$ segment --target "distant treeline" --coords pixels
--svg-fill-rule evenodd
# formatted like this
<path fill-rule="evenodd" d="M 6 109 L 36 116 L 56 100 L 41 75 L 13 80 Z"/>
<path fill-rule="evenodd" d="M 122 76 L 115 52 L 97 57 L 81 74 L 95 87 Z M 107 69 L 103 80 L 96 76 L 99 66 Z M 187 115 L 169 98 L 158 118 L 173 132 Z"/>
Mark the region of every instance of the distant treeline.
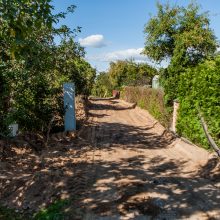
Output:
<path fill-rule="evenodd" d="M 151 85 L 153 76 L 157 74 L 157 70 L 149 65 L 144 63 L 136 63 L 132 60 L 124 60 L 126 61 L 118 60 L 120 61 L 112 62 L 110 63 L 110 67 L 108 71 L 106 72 L 102 72 L 99 74 L 97 76 L 93 90 L 93 95 L 101 97 L 105 97 L 110 96 L 112 95 L 112 91 L 113 89 L 120 90 L 125 86 L 136 86 Z"/>

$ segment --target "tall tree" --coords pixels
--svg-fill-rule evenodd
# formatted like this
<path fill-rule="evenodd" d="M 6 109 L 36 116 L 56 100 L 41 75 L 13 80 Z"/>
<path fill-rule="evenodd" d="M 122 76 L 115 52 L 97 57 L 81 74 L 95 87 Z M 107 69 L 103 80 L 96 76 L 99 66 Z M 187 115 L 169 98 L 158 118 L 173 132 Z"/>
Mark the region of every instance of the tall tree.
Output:
<path fill-rule="evenodd" d="M 150 84 L 152 78 L 157 72 L 158 71 L 146 63 L 138 64 L 136 63 L 132 60 L 127 60 L 123 61 L 121 60 L 116 61 L 118 62 L 114 62 L 110 63 L 109 74 L 110 80 L 111 78 L 112 83 L 115 88 L 120 89 L 121 86 L 133 86 Z"/>
<path fill-rule="evenodd" d="M 168 4 L 164 5 L 158 3 L 157 5 L 158 11 L 156 16 L 152 17 L 146 25 L 144 31 L 146 35 L 144 54 L 155 61 L 160 62 L 167 59 L 171 62 L 168 68 L 164 73 L 164 77 L 166 78 L 164 87 L 167 95 L 167 100 L 170 101 L 177 97 L 177 88 L 176 84 L 178 83 L 179 77 L 184 68 L 194 66 L 208 58 L 213 56 L 217 46 L 216 38 L 209 26 L 209 18 L 207 13 L 200 13 L 200 9 L 198 5 L 194 3 L 190 4 L 186 7 L 174 6 L 173 7 Z"/>
<path fill-rule="evenodd" d="M 95 71 L 84 59 L 84 50 L 74 39 L 76 34 L 79 29 L 72 30 L 66 26 L 62 26 L 58 28 L 54 24 L 59 22 L 60 19 L 65 18 L 66 14 L 74 11 L 75 6 L 68 7 L 67 11 L 55 15 L 52 13 L 53 7 L 50 0 L 0 0 L 0 135 L 7 130 L 9 124 L 15 121 L 19 123 L 20 129 L 27 130 L 40 130 L 45 132 L 51 119 L 56 115 L 62 117 L 63 113 L 62 92 L 62 83 L 68 81 L 72 81 L 76 83 L 77 94 L 89 94 L 95 75 Z M 61 41 L 59 45 L 55 44 L 54 39 L 54 35 L 60 35 Z"/>

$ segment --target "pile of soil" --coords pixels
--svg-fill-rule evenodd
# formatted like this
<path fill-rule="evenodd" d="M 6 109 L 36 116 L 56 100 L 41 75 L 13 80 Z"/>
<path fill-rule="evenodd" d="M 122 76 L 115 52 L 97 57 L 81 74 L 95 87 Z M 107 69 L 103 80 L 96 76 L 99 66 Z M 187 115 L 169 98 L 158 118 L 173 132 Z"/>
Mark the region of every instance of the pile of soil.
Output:
<path fill-rule="evenodd" d="M 7 138 L 0 140 L 0 160 L 4 160 L 4 158 L 11 156 L 9 155 L 13 156 L 13 151 L 14 153 L 13 147 L 17 147 L 19 149 L 32 149 L 38 153 L 44 149 L 50 146 L 53 146 L 61 143 L 61 145 L 70 143 L 72 139 L 76 138 L 77 134 L 77 132 L 58 132 L 50 134 L 44 134 L 40 132 L 23 132 L 13 138 Z M 76 114 L 77 126 L 77 130 L 78 130 L 82 127 L 85 122 L 87 118 L 87 103 L 86 98 L 82 96 L 78 96 L 75 100 L 76 100 L 75 106 Z"/>
<path fill-rule="evenodd" d="M 87 163 L 89 159 L 86 153 L 91 148 L 78 140 L 72 140 L 72 146 L 66 146 L 65 144 L 44 149 L 40 154 L 30 148 L 25 148 L 11 147 L 11 154 L 2 161 L 0 163 L 0 186 L 1 190 L 0 195 L 0 199 L 3 205 L 7 207 L 14 208 L 20 212 L 29 211 L 31 212 L 36 211 L 51 204 L 59 199 L 67 199 L 82 195 L 86 189 L 86 186 L 89 182 L 89 177 L 91 174 L 91 169 Z M 89 169 L 90 174 L 86 174 Z"/>
<path fill-rule="evenodd" d="M 1 158 L 0 163 L 0 197 L 1 205 L 6 207 L 15 209 L 19 212 L 25 212 L 32 213 L 37 211 L 40 209 L 48 206 L 59 199 L 66 199 L 78 197 L 84 194 L 87 185 L 92 178 L 88 178 L 92 175 L 90 165 L 88 162 L 90 158 L 87 154 L 91 147 L 86 142 L 81 139 L 77 138 L 77 132 L 59 132 L 61 133 L 51 134 L 49 138 L 42 134 L 38 133 L 25 133 L 9 140 L 1 140 L 0 145 L 0 154 Z M 86 101 L 80 97 L 76 99 L 76 115 L 77 121 L 83 123 L 86 119 Z M 87 173 L 89 169 L 89 175 Z"/>

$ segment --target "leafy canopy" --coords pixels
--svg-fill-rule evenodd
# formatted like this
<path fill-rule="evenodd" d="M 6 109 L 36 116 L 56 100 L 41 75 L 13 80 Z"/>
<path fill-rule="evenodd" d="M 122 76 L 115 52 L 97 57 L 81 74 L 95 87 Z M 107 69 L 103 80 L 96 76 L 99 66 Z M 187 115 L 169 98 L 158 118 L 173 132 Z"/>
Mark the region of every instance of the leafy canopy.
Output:
<path fill-rule="evenodd" d="M 66 14 L 75 10 L 75 6 L 68 7 L 67 11 L 54 15 L 53 8 L 51 0 L 0 0 L 0 98 L 0 135 L 6 131 L 10 123 L 17 122 L 21 130 L 40 130 L 44 132 L 48 129 L 48 125 L 52 118 L 59 118 L 60 121 L 54 123 L 62 126 L 62 119 L 64 112 L 62 100 L 62 84 L 67 81 L 75 82 L 77 94 L 89 94 L 96 74 L 95 70 L 84 60 L 85 51 L 79 44 L 75 42 L 75 37 L 80 28 L 72 30 L 66 26 L 57 27 L 60 19 L 65 18 Z M 54 37 L 59 36 L 61 40 L 59 45 L 55 44 Z"/>
<path fill-rule="evenodd" d="M 119 60 L 119 61 L 110 63 L 110 67 L 108 72 L 114 88 L 119 89 L 123 86 L 127 86 L 131 85 L 133 86 L 150 84 L 151 82 L 152 77 L 157 73 L 157 70 L 150 66 L 150 65 L 142 63 L 136 63 L 132 60 L 124 60 L 126 61 Z"/>
<path fill-rule="evenodd" d="M 157 74 L 157 70 L 149 65 L 145 63 L 136 63 L 132 60 L 119 60 L 115 62 L 111 62 L 110 65 L 108 72 L 104 72 L 99 74 L 96 79 L 96 83 L 93 92 L 94 95 L 103 96 L 107 96 L 111 95 L 113 89 L 115 89 L 119 90 L 124 86 L 134 86 L 147 85 L 151 84 L 152 77 Z"/>
<path fill-rule="evenodd" d="M 185 68 L 195 66 L 207 59 L 214 57 L 217 46 L 216 38 L 209 26 L 209 22 L 208 13 L 200 13 L 200 9 L 198 5 L 194 3 L 189 4 L 187 7 L 176 6 L 170 6 L 168 3 L 164 5 L 157 3 L 158 10 L 157 15 L 151 18 L 145 27 L 144 32 L 146 35 L 145 45 L 143 53 L 155 61 L 158 62 L 165 60 L 169 61 L 169 67 L 162 72 L 162 76 L 163 86 L 165 90 L 165 94 L 166 102 L 171 104 L 174 99 L 178 98 L 178 90 L 177 88 L 180 80 L 179 76 L 184 72 Z"/>
<path fill-rule="evenodd" d="M 160 62 L 165 59 L 170 59 L 172 64 L 180 65 L 185 66 L 191 65 L 195 65 L 202 60 L 212 55 L 216 50 L 216 39 L 212 31 L 209 26 L 209 22 L 208 13 L 199 13 L 199 6 L 193 3 L 188 5 L 188 7 L 173 6 L 173 7 L 168 4 L 164 5 L 157 3 L 158 10 L 157 15 L 151 18 L 149 22 L 145 26 L 144 32 L 146 36 L 144 52 L 147 56 L 156 61 Z"/>

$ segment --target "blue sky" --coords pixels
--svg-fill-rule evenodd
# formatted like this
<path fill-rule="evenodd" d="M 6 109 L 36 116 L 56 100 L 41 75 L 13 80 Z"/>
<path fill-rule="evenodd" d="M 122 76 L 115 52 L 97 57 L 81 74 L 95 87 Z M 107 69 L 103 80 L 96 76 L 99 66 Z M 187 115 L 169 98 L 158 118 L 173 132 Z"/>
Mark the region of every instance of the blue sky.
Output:
<path fill-rule="evenodd" d="M 150 15 L 155 15 L 157 11 L 156 4 L 157 1 L 153 0 L 53 0 L 53 4 L 55 7 L 55 12 L 65 11 L 68 6 L 72 4 L 77 6 L 75 13 L 68 15 L 66 19 L 61 21 L 61 24 L 65 24 L 72 28 L 78 26 L 82 27 L 82 32 L 78 34 L 76 40 L 80 42 L 83 47 L 84 45 L 86 52 L 86 58 L 91 65 L 97 68 L 98 71 L 102 71 L 107 69 L 110 61 L 114 61 L 118 59 L 128 59 L 132 57 L 135 60 L 139 62 L 149 62 L 147 57 L 141 56 L 140 52 L 144 45 L 144 32 L 143 34 L 144 25 L 149 21 Z M 211 23 L 211 27 L 214 31 L 219 41 L 220 38 L 220 0 L 197 0 L 197 2 L 201 7 L 201 11 L 209 11 Z M 188 0 L 168 0 L 171 4 L 187 5 L 192 1 Z M 167 0 L 161 0 L 160 3 L 166 3 Z"/>

